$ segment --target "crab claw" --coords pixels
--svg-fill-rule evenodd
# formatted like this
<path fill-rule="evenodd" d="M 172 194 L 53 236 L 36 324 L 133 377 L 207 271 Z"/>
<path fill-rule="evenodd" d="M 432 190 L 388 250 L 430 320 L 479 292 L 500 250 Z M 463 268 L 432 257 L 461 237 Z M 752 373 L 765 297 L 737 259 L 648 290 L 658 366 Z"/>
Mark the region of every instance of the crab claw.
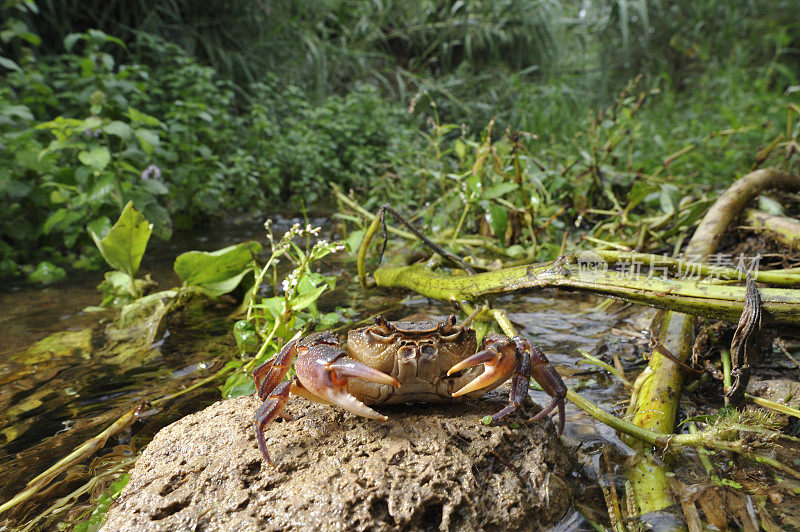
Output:
<path fill-rule="evenodd" d="M 371 382 L 399 387 L 400 383 L 394 378 L 378 370 L 360 362 L 345 356 L 327 365 L 327 369 L 333 372 L 332 377 L 334 381 L 350 378 L 356 378 Z"/>
<path fill-rule="evenodd" d="M 394 386 L 400 386 L 399 382 L 390 376 L 378 370 L 349 357 L 339 347 L 326 344 L 318 344 L 300 349 L 295 366 L 300 383 L 305 390 L 314 396 L 331 403 L 337 405 L 354 414 L 373 419 L 386 420 L 387 418 L 367 406 L 347 391 L 347 383 L 350 378 L 355 378 L 370 382 Z"/>
<path fill-rule="evenodd" d="M 463 360 L 451 368 L 447 374 L 449 376 L 458 371 L 484 363 L 484 372 L 451 395 L 457 397 L 475 391 L 507 378 L 517 365 L 516 345 L 512 340 L 498 335 L 487 339 L 484 343 L 485 349 Z"/>

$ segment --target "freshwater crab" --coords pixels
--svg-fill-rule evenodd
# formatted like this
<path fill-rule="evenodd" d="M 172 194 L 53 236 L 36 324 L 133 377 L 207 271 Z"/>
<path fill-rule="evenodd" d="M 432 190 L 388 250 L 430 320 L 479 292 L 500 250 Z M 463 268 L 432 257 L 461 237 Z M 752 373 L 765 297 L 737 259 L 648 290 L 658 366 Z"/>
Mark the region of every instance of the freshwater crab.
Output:
<path fill-rule="evenodd" d="M 538 347 L 520 336 L 511 338 L 495 333 L 487 334 L 478 352 L 475 329 L 456 324 L 455 315 L 441 321 L 403 321 L 389 322 L 379 316 L 372 325 L 348 331 L 345 352 L 340 346 L 339 338 L 330 331 L 317 332 L 286 344 L 278 354 L 253 371 L 257 394 L 263 403 L 256 413 L 254 425 L 259 448 L 268 464 L 273 465 L 266 448 L 263 428 L 278 416 L 289 418 L 282 411 L 291 393 L 313 401 L 338 405 L 350 412 L 364 417 L 381 420 L 388 419 L 366 405 L 446 401 L 458 396 L 477 397 L 512 378 L 508 405 L 491 417 L 496 421 L 515 411 L 527 396 L 530 377 L 534 378 L 553 399 L 548 406 L 532 419 L 537 420 L 549 414 L 556 406 L 559 410 L 559 435 L 563 432 L 565 418 L 564 401 L 567 390 L 561 378 Z M 283 380 L 295 358 L 296 375 L 287 381 Z"/>

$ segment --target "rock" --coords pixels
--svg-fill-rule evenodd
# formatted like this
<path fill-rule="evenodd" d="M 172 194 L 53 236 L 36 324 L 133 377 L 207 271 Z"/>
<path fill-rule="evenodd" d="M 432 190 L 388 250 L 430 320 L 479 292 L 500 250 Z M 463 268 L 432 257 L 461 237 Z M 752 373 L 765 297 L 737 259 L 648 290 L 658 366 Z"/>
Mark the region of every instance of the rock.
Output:
<path fill-rule="evenodd" d="M 775 379 L 761 380 L 754 378 L 749 381 L 747 388 L 747 392 L 753 395 L 773 401 L 794 408 L 800 408 L 800 382 L 787 379 Z"/>
<path fill-rule="evenodd" d="M 252 417 L 260 402 L 252 396 L 218 402 L 161 430 L 144 451 L 131 473 L 131 480 L 109 512 L 103 530 L 293 530 L 484 529 L 536 529 L 559 520 L 571 504 L 572 491 L 567 481 L 571 464 L 551 422 L 529 421 L 538 409 L 529 402 L 517 414 L 497 426 L 483 426 L 478 420 L 503 408 L 506 394 L 494 392 L 480 400 L 441 405 L 401 405 L 379 408 L 390 417 L 387 422 L 359 418 L 337 408 L 293 398 L 285 410 L 298 420 L 273 422 L 264 432 L 275 468 L 264 465 L 254 437 Z"/>

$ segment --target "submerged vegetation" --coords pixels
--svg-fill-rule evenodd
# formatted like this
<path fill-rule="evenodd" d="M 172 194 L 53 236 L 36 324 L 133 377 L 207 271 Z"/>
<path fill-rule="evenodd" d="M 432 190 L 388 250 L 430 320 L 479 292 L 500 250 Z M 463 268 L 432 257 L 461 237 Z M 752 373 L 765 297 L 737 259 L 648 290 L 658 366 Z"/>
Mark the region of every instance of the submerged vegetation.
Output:
<path fill-rule="evenodd" d="M 105 366 L 121 368 L 131 360 L 151 364 L 173 316 L 222 310 L 236 344 L 215 350 L 203 376 L 180 373 L 161 391 L 150 383 L 138 394 L 141 401 L 103 417 L 105 430 L 29 475 L 15 497 L 0 506 L 0 513 L 30 518 L 29 527 L 79 523 L 76 530 L 94 530 L 123 486 L 139 447 L 110 466 L 93 461 L 93 474 L 73 469 L 154 410 L 204 388 L 226 398 L 253 393 L 252 370 L 298 336 L 313 330 L 343 329 L 370 319 L 355 305 L 371 287 L 405 289 L 459 306 L 482 333 L 492 328 L 514 336 L 515 328 L 505 311 L 488 306 L 490 296 L 549 286 L 582 290 L 666 309 L 651 320 L 649 332 L 628 331 L 651 342 L 634 363 L 597 353 L 582 356 L 629 388 L 629 407 L 615 416 L 570 388 L 567 400 L 626 436 L 638 458 L 626 462 L 607 446 L 591 462 L 607 516 L 580 507 L 584 520 L 632 529 L 641 515 L 677 504 L 688 527 L 778 526 L 777 498 L 797 494 L 797 420 L 796 403 L 759 397 L 741 387 L 758 368 L 757 353 L 771 351 L 753 338 L 763 326 L 791 335 L 798 322 L 798 231 L 800 155 L 800 23 L 793 3 L 720 0 L 710 2 L 514 0 L 492 2 L 307 0 L 276 6 L 261 3 L 175 2 L 153 6 L 145 2 L 0 2 L 0 280 L 51 283 L 108 264 L 95 311 L 108 325 L 46 339 L 12 361 L 84 357 L 98 348 Z M 237 216 L 257 223 L 286 211 L 303 214 L 280 235 L 267 220 L 267 240 L 178 255 L 173 268 L 180 285 L 162 291 L 138 270 L 151 235 L 163 240 Z M 30 429 L 25 417 L 43 401 L 25 380 L 1 432 L 9 444 Z M 707 479 L 695 485 L 688 475 L 670 471 L 671 456 L 692 448 Z M 754 468 L 770 488 L 754 488 L 736 468 Z M 333 213 L 326 240 L 308 213 Z M 8 383 L 31 378 L 30 364 L 22 361 Z M 698 389 L 711 396 L 687 407 L 679 401 Z M 793 360 L 793 347 L 778 340 L 773 348 Z M 335 305 L 325 299 L 332 290 L 348 294 Z M 800 516 L 787 514 L 782 524 L 798 526 Z M 735 332 L 709 320 L 740 323 Z M 50 489 L 63 498 L 46 501 Z"/>

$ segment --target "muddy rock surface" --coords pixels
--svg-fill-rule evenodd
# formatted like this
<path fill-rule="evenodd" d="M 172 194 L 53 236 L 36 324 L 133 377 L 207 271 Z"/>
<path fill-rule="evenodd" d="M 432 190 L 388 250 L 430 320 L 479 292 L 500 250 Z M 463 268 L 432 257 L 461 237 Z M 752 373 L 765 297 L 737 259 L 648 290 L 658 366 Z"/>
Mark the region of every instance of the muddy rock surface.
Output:
<path fill-rule="evenodd" d="M 275 469 L 264 464 L 254 436 L 252 417 L 260 402 L 252 396 L 218 402 L 161 430 L 142 454 L 131 474 L 130 482 L 109 512 L 103 531 L 132 530 L 376 530 L 425 529 L 429 530 L 534 529 L 554 523 L 565 514 L 573 496 L 568 482 L 571 462 L 550 421 L 529 421 L 539 409 L 529 402 L 521 411 L 498 426 L 483 426 L 477 420 L 502 408 L 506 400 L 502 389 L 479 400 L 443 405 L 401 405 L 380 408 L 390 419 L 386 422 L 358 418 L 337 408 L 292 398 L 285 411 L 297 420 L 275 422 L 264 431 Z"/>
<path fill-rule="evenodd" d="M 800 382 L 787 379 L 775 379 L 761 380 L 754 378 L 748 383 L 747 392 L 754 395 L 794 408 L 800 408 Z"/>

